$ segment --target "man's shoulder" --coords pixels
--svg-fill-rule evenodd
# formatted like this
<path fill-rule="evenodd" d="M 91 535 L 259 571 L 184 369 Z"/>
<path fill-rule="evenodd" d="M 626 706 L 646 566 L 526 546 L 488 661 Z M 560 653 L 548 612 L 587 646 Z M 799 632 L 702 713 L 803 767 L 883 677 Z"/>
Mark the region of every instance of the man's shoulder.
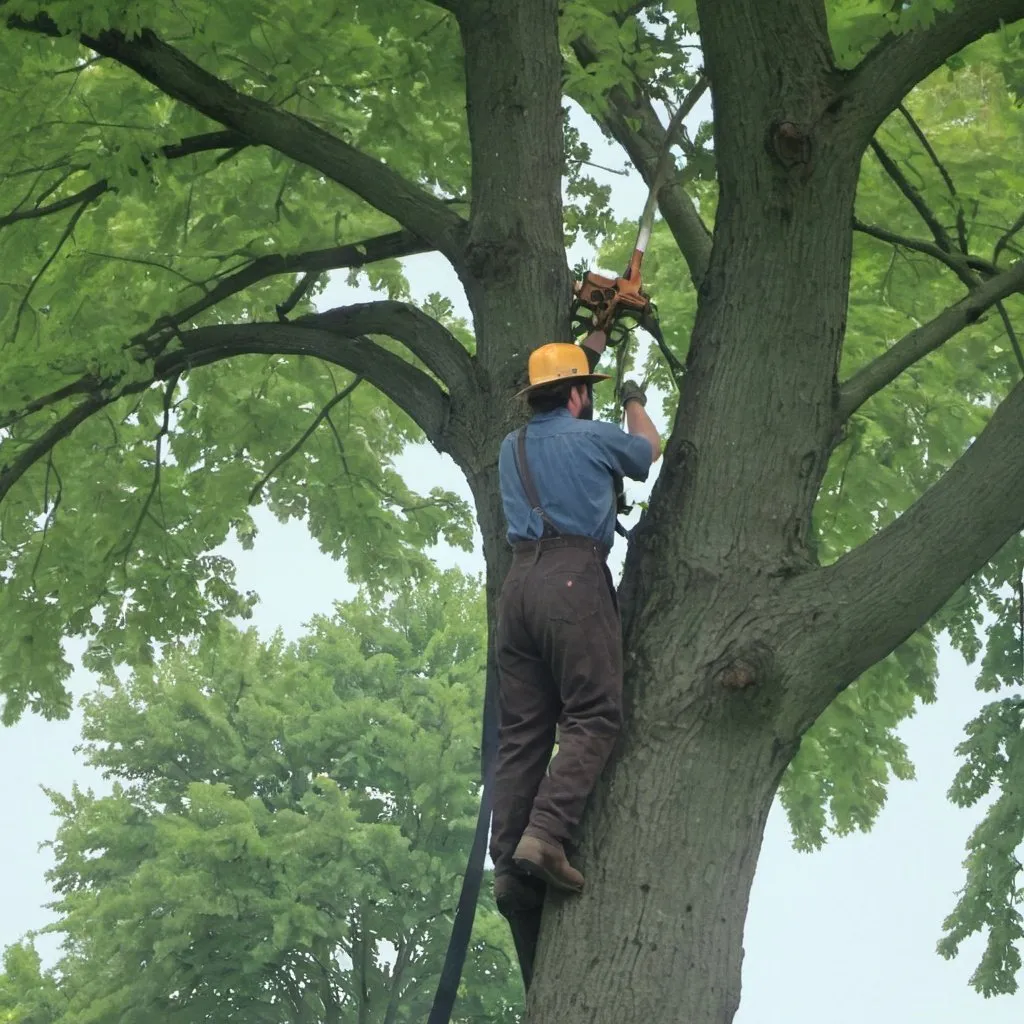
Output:
<path fill-rule="evenodd" d="M 596 419 L 587 421 L 579 421 L 581 425 L 581 432 L 598 441 L 613 441 L 627 435 L 617 423 Z"/>

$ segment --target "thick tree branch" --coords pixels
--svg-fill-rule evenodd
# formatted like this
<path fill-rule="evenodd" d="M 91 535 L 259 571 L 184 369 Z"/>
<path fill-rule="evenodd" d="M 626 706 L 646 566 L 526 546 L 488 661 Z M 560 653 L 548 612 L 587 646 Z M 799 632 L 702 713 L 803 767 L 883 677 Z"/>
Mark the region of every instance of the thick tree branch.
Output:
<path fill-rule="evenodd" d="M 421 237 L 455 262 L 460 256 L 465 223 L 447 204 L 412 183 L 383 163 L 300 117 L 239 92 L 198 65 L 147 29 L 131 41 L 120 31 L 108 30 L 95 37 L 81 36 L 82 44 L 134 71 L 164 93 L 231 129 L 251 143 L 268 145 L 296 161 L 311 166 Z M 10 17 L 7 24 L 52 35 L 60 32 L 46 14 L 29 21 Z"/>
<path fill-rule="evenodd" d="M 475 379 L 472 357 L 442 325 L 417 309 L 400 302 L 383 301 L 359 304 L 309 315 L 292 322 L 314 329 L 331 329 L 346 338 L 373 333 L 388 334 L 401 342 L 454 392 L 470 387 Z M 0 414 L 0 430 L 9 427 L 33 414 L 67 399 L 100 391 L 117 393 L 118 380 L 86 375 L 48 394 L 32 400 L 23 407 Z M 176 327 L 212 304 L 205 299 L 157 323 L 154 328 L 131 339 L 130 346 L 138 349 L 140 359 L 157 357 L 176 338 L 191 337 L 195 332 L 183 335 Z M 341 248 L 337 251 L 366 249 L 379 254 L 398 242 L 402 232 Z M 270 261 L 310 258 L 311 262 L 334 249 L 289 257 L 267 256 Z M 367 379 L 399 404 L 404 404 L 369 373 L 364 373 Z M 247 267 L 225 282 L 250 272 L 253 267 Z M 155 329 L 161 326 L 169 328 L 157 337 Z M 280 273 L 297 269 L 293 264 L 288 264 Z M 264 263 L 259 279 L 269 274 Z M 403 366 L 411 366 L 399 357 L 392 356 Z M 152 345 L 154 337 L 160 344 Z"/>
<path fill-rule="evenodd" d="M 607 109 L 597 120 L 623 148 L 647 185 L 651 186 L 657 177 L 659 162 L 668 142 L 667 132 L 650 101 L 645 96 L 634 100 L 622 86 L 615 86 L 607 95 Z M 681 184 L 671 176 L 658 192 L 659 209 L 689 267 L 691 276 L 696 286 L 702 281 L 710 259 L 712 238 L 694 203 Z M 573 49 L 581 65 L 586 68 L 597 60 L 597 55 L 584 38 L 573 42 Z M 707 86 L 706 80 L 702 77 L 683 103 L 691 109 L 703 94 Z M 639 122 L 639 128 L 631 127 L 630 121 Z"/>
<path fill-rule="evenodd" d="M 938 348 L 966 326 L 976 321 L 984 311 L 1014 293 L 1024 291 L 1024 259 L 1012 267 L 979 285 L 962 300 L 949 308 L 927 323 L 915 329 L 898 341 L 881 356 L 857 372 L 841 386 L 837 415 L 839 422 L 843 422 L 872 396 L 884 388 L 908 368 Z"/>
<path fill-rule="evenodd" d="M 273 254 L 258 258 L 240 270 L 222 279 L 199 299 L 171 314 L 160 317 L 150 328 L 131 339 L 131 344 L 143 346 L 154 355 L 176 333 L 179 327 L 225 299 L 271 276 L 295 273 L 314 274 L 330 270 L 359 267 L 386 259 L 396 258 L 428 251 L 427 247 L 411 232 L 398 231 L 341 246 L 289 255 Z M 85 376 L 44 396 L 32 400 L 17 410 L 0 413 L 0 429 L 8 427 L 32 414 L 75 395 L 87 394 L 104 385 L 97 378 Z M 471 362 L 464 349 L 458 346 L 465 356 L 462 366 L 466 373 L 470 372 Z M 458 385 L 455 374 L 448 386 Z M 158 343 L 155 347 L 146 344 L 154 340 Z"/>
<path fill-rule="evenodd" d="M 470 387 L 475 379 L 472 358 L 453 335 L 437 321 L 412 305 L 395 301 L 377 301 L 345 306 L 300 318 L 296 323 L 309 324 L 347 336 L 374 334 L 385 334 L 399 341 L 420 360 L 453 392 Z"/>
<path fill-rule="evenodd" d="M 360 335 L 346 336 L 338 332 L 292 322 L 283 324 L 220 325 L 202 328 L 182 334 L 183 351 L 167 355 L 156 361 L 157 374 L 163 380 L 179 365 L 194 367 L 211 364 L 232 356 L 249 354 L 308 355 L 343 367 L 364 378 L 412 417 L 435 446 L 440 441 L 448 420 L 449 397 L 431 378 L 407 361 Z"/>
<path fill-rule="evenodd" d="M 941 66 L 950 57 L 985 35 L 995 31 L 1004 23 L 1012 23 L 1024 17 L 1024 0 L 958 0 L 951 10 L 936 12 L 933 24 L 926 29 L 911 31 L 901 35 L 888 34 L 860 63 L 849 76 L 844 92 L 860 115 L 863 137 L 866 141 L 912 88 Z"/>
<path fill-rule="evenodd" d="M 1024 448 L 1024 382 L 1019 382 L 996 410 L 987 426 L 948 472 L 892 524 L 830 566 L 793 582 L 795 596 L 813 610 L 801 633 L 807 646 L 793 655 L 809 659 L 800 663 L 807 671 L 793 705 L 794 728 L 799 732 L 847 685 L 896 648 L 938 611 L 964 582 L 981 569 L 1024 524 L 1024 475 L 1021 471 L 1021 453 Z"/>

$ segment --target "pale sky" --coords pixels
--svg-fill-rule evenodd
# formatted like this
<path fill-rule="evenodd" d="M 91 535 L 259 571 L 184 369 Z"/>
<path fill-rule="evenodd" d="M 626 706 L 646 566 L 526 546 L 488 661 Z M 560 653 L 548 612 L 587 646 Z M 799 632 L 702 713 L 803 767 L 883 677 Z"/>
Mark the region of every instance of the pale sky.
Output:
<path fill-rule="evenodd" d="M 939 702 L 923 709 L 900 730 L 918 770 L 918 781 L 892 784 L 888 803 L 872 833 L 833 840 L 820 854 L 799 854 L 792 850 L 785 817 L 777 805 L 770 818 L 754 885 L 746 932 L 742 1003 L 735 1024 L 1018 1024 L 1024 1016 L 1024 996 L 983 1000 L 966 985 L 980 954 L 980 941 L 967 943 L 959 960 L 947 962 L 934 953 L 943 918 L 952 908 L 963 877 L 964 843 L 979 815 L 954 808 L 944 796 L 959 764 L 952 750 L 961 739 L 964 725 L 986 701 L 973 687 L 973 672 L 947 647 L 940 656 Z M 81 720 L 77 710 L 69 721 L 53 723 L 30 716 L 0 736 L 0 777 L 7 779 L 0 853 L 6 883 L 0 924 L 0 948 L 53 919 L 43 905 L 52 898 L 43 875 L 53 859 L 37 845 L 53 835 L 54 823 L 42 785 L 67 793 L 73 782 L 106 788 L 74 752 Z M 239 588 L 256 591 L 261 597 L 253 622 L 265 636 L 280 627 L 289 639 L 298 638 L 310 617 L 353 595 L 342 565 L 322 555 L 299 522 L 282 526 L 260 512 L 260 536 L 251 552 L 228 546 L 238 565 Z M 469 489 L 452 462 L 427 448 L 403 456 L 402 468 L 411 487 L 424 490 L 437 483 L 470 498 Z M 415 299 L 441 290 L 466 314 L 465 300 L 454 274 L 438 257 L 426 255 L 405 260 Z M 608 174 L 616 215 L 638 217 L 645 196 L 636 174 L 627 179 Z M 598 163 L 622 167 L 622 158 L 589 124 L 580 124 Z M 480 573 L 484 564 L 478 547 L 471 555 L 439 548 L 438 562 Z M 323 309 L 371 296 L 337 281 L 320 299 Z M 89 689 L 89 678 L 79 670 L 72 681 L 76 695 Z M 56 945 L 52 939 L 38 943 L 50 960 Z M 613 562 L 621 566 L 622 542 L 618 537 Z M 694 116 L 708 116 L 703 103 Z M 571 263 L 585 249 L 573 249 Z M 641 498 L 647 488 L 629 492 Z"/>

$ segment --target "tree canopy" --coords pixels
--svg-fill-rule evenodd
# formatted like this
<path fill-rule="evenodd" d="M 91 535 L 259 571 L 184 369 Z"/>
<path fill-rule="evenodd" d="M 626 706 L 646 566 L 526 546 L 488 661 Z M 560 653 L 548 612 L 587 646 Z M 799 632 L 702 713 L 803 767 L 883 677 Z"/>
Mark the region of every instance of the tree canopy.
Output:
<path fill-rule="evenodd" d="M 225 626 L 121 682 L 111 674 L 85 703 L 85 757 L 114 783 L 108 796 L 74 788 L 70 794 L 50 793 L 58 823 L 51 873 L 64 956 L 44 975 L 30 945 L 9 948 L 0 993 L 0 1019 L 76 1024 L 137 1020 L 340 1021 L 391 1024 L 424 1020 L 436 987 L 476 815 L 478 717 L 483 688 L 486 634 L 477 582 L 450 571 L 382 607 L 362 597 L 316 619 L 298 643 L 261 642 L 254 633 Z M 467 962 L 456 1020 L 516 1021 L 519 995 L 514 955 L 503 923 L 485 894 Z"/>
<path fill-rule="evenodd" d="M 1022 934 L 1016 851 L 1024 839 L 1021 770 L 1024 575 L 1019 461 L 1024 181 L 1017 156 L 1024 138 L 1024 4 L 1017 0 L 785 1 L 773 15 L 744 0 L 722 4 L 721 20 L 706 2 L 529 1 L 535 19 L 464 0 L 159 6 L 5 0 L 0 38 L 0 254 L 0 580 L 0 680 L 5 716 L 67 713 L 65 637 L 88 638 L 87 665 L 108 679 L 120 665 L 175 692 L 175 657 L 159 662 L 160 649 L 187 640 L 196 671 L 253 606 L 218 547 L 231 534 L 251 543 L 253 501 L 298 518 L 373 599 L 431 575 L 425 547 L 440 539 L 470 547 L 473 510 L 442 488 L 415 495 L 393 468 L 408 442 L 425 440 L 455 459 L 473 488 L 494 597 L 502 565 L 492 498 L 497 440 L 517 415 L 506 401 L 531 346 L 565 329 L 569 290 L 563 248 L 579 237 L 601 247 L 602 264 L 623 263 L 635 230 L 610 218 L 607 189 L 577 128 L 588 117 L 623 148 L 632 170 L 649 183 L 663 147 L 677 142 L 676 174 L 658 196 L 662 217 L 644 267 L 673 353 L 687 364 L 689 404 L 678 397 L 656 350 L 644 370 L 662 391 L 674 433 L 645 530 L 665 541 L 657 557 L 698 581 L 718 574 L 694 554 L 692 538 L 736 552 L 737 571 L 829 595 L 822 620 L 802 633 L 821 651 L 803 680 L 781 687 L 778 734 L 795 751 L 780 790 L 800 847 L 873 823 L 889 779 L 913 773 L 897 730 L 919 701 L 934 700 L 936 637 L 945 629 L 995 700 L 967 731 L 952 799 L 966 804 L 997 796 L 969 844 L 966 887 L 946 924 L 945 954 L 979 929 L 989 942 L 973 984 L 986 994 L 1016 990 Z M 444 296 L 413 306 L 400 258 L 429 250 L 449 259 L 466 288 L 474 323 L 460 322 Z M 760 517 L 719 499 L 713 530 L 686 526 L 686 513 L 719 486 L 707 466 L 756 495 L 776 461 L 798 482 Z M 650 551 L 634 544 L 625 587 L 627 639 L 644 640 L 630 615 L 655 589 Z M 319 309 L 325 275 L 344 271 L 380 289 L 380 301 Z M 715 120 L 667 140 L 666 113 L 711 91 Z M 755 280 L 768 300 L 733 332 L 721 292 Z M 690 345 L 703 331 L 750 379 L 730 393 L 712 345 Z M 826 199 L 852 181 L 857 192 L 853 221 L 837 225 Z M 803 449 L 790 464 L 770 443 L 785 414 Z M 209 814 L 239 813 L 238 800 L 205 781 Z M 829 290 L 843 300 L 827 317 L 810 300 Z M 752 675 L 763 674 L 759 641 L 742 649 Z M 707 395 L 726 396 L 707 423 L 699 419 Z M 776 417 L 750 427 L 742 411 Z M 704 445 L 699 473 L 685 459 Z M 804 503 L 808 529 L 790 509 Z"/>

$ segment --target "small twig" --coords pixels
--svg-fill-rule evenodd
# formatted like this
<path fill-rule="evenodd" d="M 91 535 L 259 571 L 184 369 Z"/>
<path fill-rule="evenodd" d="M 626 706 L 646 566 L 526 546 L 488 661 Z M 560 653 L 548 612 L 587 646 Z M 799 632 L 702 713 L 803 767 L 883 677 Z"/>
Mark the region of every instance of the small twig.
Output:
<path fill-rule="evenodd" d="M 237 156 L 247 148 L 247 145 L 242 145 L 230 149 L 216 157 L 214 163 L 215 166 L 220 166 Z"/>
<path fill-rule="evenodd" d="M 39 548 L 31 570 L 30 577 L 34 585 L 36 581 L 36 575 L 44 553 L 48 532 L 54 520 L 61 503 L 63 495 L 63 481 L 53 462 L 53 455 L 52 450 L 48 454 L 46 474 L 44 485 L 44 506 L 45 516 Z M 51 504 L 49 496 L 50 479 L 52 475 L 56 480 L 56 491 Z"/>
<path fill-rule="evenodd" d="M 77 74 L 105 59 L 101 56 L 96 56 L 81 63 L 69 68 L 65 68 L 51 73 L 53 77 L 69 74 Z"/>
<path fill-rule="evenodd" d="M 249 496 L 249 504 L 253 504 L 266 484 L 283 465 L 301 450 L 305 443 L 325 419 L 329 420 L 330 412 L 353 392 L 364 379 L 362 375 L 357 375 L 345 388 L 330 399 L 317 415 L 295 444 L 290 447 L 273 465 L 256 484 L 252 489 Z"/>
<path fill-rule="evenodd" d="M 122 572 L 127 572 L 127 562 L 144 521 L 150 514 L 150 509 L 154 498 L 160 489 L 162 462 L 162 445 L 164 437 L 168 436 L 170 425 L 170 415 L 173 402 L 173 396 L 181 374 L 175 374 L 168 381 L 164 389 L 163 410 L 163 419 L 159 430 L 155 438 L 154 467 L 152 482 L 139 515 L 128 538 L 122 547 L 111 551 L 108 557 L 122 556 Z"/>
<path fill-rule="evenodd" d="M 1024 229 L 1024 213 L 1022 213 L 1006 233 L 1004 233 L 996 243 L 993 253 L 993 264 L 997 263 L 999 257 L 1003 250 L 1009 246 L 1013 238 L 1020 230 Z"/>
<path fill-rule="evenodd" d="M 33 207 L 38 210 L 42 203 L 50 196 L 56 192 L 68 181 L 75 172 L 72 168 L 60 176 L 37 196 Z"/>
<path fill-rule="evenodd" d="M 580 160 L 576 162 L 581 166 L 588 166 L 612 174 L 628 177 L 631 172 L 627 169 L 616 169 L 588 160 Z"/>
<path fill-rule="evenodd" d="M 285 301 L 275 306 L 278 318 L 282 322 L 287 321 L 288 315 L 303 298 L 308 294 L 321 275 L 311 272 L 304 275 L 297 283 Z"/>
<path fill-rule="evenodd" d="M 53 251 L 30 283 L 19 305 L 10 339 L 12 343 L 17 339 L 22 318 L 32 293 L 47 270 L 72 234 L 79 220 L 95 196 L 90 196 L 80 201 L 80 204 L 69 220 Z"/>
<path fill-rule="evenodd" d="M 1022 351 L 1021 345 L 1004 303 L 1001 301 L 995 304 L 999 313 L 1022 375 L 1024 375 L 1024 351 Z"/>
<path fill-rule="evenodd" d="M 205 291 L 205 286 L 203 282 L 194 279 L 173 267 L 162 263 L 157 260 L 143 257 L 83 249 L 81 254 L 98 258 L 151 267 L 171 274 L 178 277 L 192 287 Z"/>
<path fill-rule="evenodd" d="M 960 248 L 966 255 L 969 249 L 963 205 L 951 176 L 933 148 L 924 132 L 906 107 L 904 103 L 900 103 L 898 109 L 907 121 L 911 128 L 942 177 L 954 201 L 956 208 L 956 223 Z"/>

